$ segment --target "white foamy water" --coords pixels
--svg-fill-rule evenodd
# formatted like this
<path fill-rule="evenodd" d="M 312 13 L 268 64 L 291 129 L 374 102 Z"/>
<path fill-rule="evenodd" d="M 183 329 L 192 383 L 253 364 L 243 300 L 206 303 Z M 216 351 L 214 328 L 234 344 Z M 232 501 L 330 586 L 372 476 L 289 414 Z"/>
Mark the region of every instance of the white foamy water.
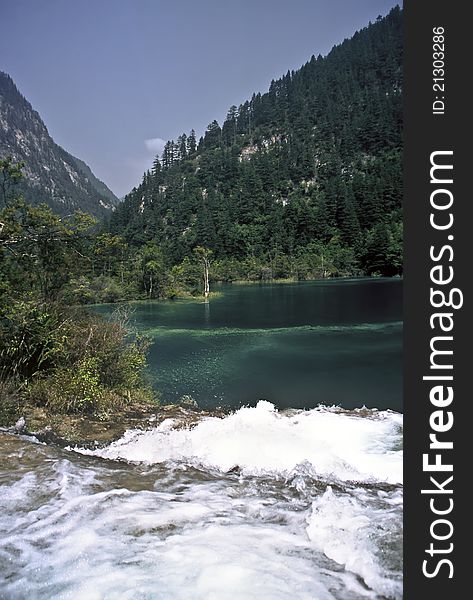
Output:
<path fill-rule="evenodd" d="M 294 411 L 290 414 L 280 413 L 268 401 L 260 401 L 255 408 L 242 408 L 224 419 L 215 417 L 204 419 L 192 429 L 176 429 L 174 421 L 166 420 L 158 427 L 148 431 L 130 431 L 121 439 L 104 449 L 82 452 L 113 459 L 123 459 L 151 464 L 174 460 L 190 462 L 195 465 L 215 468 L 226 471 L 238 466 L 245 475 L 256 475 L 264 473 L 287 474 L 300 463 L 309 462 L 316 475 L 340 480 L 371 481 L 393 483 L 402 483 L 402 451 L 397 448 L 402 417 L 398 414 L 387 411 L 371 413 L 372 418 L 364 418 L 352 413 L 344 413 L 324 408 L 314 409 L 307 411 Z"/>
<path fill-rule="evenodd" d="M 75 452 L 56 449 L 5 436 L 0 441 L 2 453 L 0 507 L 0 599 L 30 599 L 70 598 L 81 600 L 149 599 L 184 600 L 294 600 L 359 600 L 365 598 L 401 598 L 402 513 L 401 416 L 388 412 L 359 415 L 324 409 L 278 413 L 269 403 L 259 403 L 256 408 L 244 408 L 224 418 L 209 417 L 188 428 L 169 420 L 146 432 L 128 431 L 122 439 L 102 449 Z"/>
<path fill-rule="evenodd" d="M 394 494 L 378 493 L 376 498 L 362 490 L 357 490 L 351 494 L 335 494 L 329 485 L 327 490 L 313 502 L 311 514 L 308 519 L 307 533 L 313 544 L 329 558 L 344 566 L 349 571 L 359 575 L 368 586 L 388 597 L 396 597 L 401 593 L 399 582 L 393 577 L 394 573 L 381 572 L 379 555 L 389 545 L 391 536 L 398 530 L 399 506 L 402 502 L 402 495 L 400 491 Z"/>

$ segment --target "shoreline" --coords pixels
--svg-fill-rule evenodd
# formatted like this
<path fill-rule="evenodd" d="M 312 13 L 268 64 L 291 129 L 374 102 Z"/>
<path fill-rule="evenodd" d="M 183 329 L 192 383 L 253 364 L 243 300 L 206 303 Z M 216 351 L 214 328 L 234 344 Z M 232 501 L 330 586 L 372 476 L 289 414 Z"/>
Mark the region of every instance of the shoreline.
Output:
<path fill-rule="evenodd" d="M 226 281 L 220 280 L 214 281 L 213 284 L 217 286 L 246 285 L 271 285 L 300 284 L 316 282 L 355 281 L 360 281 L 364 280 L 375 281 L 388 280 L 403 281 L 403 275 L 385 276 L 379 275 L 346 275 L 348 276 L 317 278 L 309 278 L 305 279 L 289 278 L 282 278 L 259 280 L 252 280 L 246 279 Z M 143 304 L 156 302 L 171 301 L 205 302 L 205 295 L 193 295 L 189 293 L 170 297 L 154 298 L 133 298 L 117 300 L 116 302 L 110 302 L 83 304 L 76 305 L 77 307 L 88 308 L 107 306 L 116 306 L 122 304 Z M 225 294 L 223 290 L 218 289 L 209 293 L 208 301 L 219 298 Z"/>
<path fill-rule="evenodd" d="M 20 418 L 15 425 L 0 427 L 0 435 L 16 435 L 29 438 L 35 438 L 38 442 L 59 447 L 80 447 L 90 449 L 101 448 L 121 438 L 127 430 L 136 429 L 146 430 L 154 428 L 167 419 L 176 420 L 176 428 L 191 427 L 206 417 L 223 418 L 245 407 L 233 408 L 218 407 L 206 409 L 198 407 L 197 404 L 184 402 L 164 405 L 135 403 L 102 418 L 85 414 L 52 414 L 42 407 L 25 405 Z M 310 411 L 316 409 L 324 409 L 328 412 L 339 414 L 376 419 L 377 414 L 390 413 L 404 416 L 404 413 L 391 409 L 369 408 L 365 406 L 349 409 L 336 405 L 326 405 L 320 404 L 315 407 L 300 409 L 280 409 L 275 407 L 278 412 L 289 411 Z"/>
<path fill-rule="evenodd" d="M 158 425 L 166 419 L 179 419 L 186 425 L 191 425 L 206 416 L 223 416 L 229 412 L 219 408 L 208 410 L 199 408 L 189 403 L 163 405 L 134 403 L 101 419 L 92 415 L 76 414 L 52 414 L 42 407 L 26 405 L 21 413 L 23 416 L 13 425 L 9 427 L 0 427 L 0 434 L 18 435 L 35 438 L 40 442 L 61 447 L 78 446 L 89 448 L 101 447 L 119 439 L 128 429 L 146 429 Z"/>

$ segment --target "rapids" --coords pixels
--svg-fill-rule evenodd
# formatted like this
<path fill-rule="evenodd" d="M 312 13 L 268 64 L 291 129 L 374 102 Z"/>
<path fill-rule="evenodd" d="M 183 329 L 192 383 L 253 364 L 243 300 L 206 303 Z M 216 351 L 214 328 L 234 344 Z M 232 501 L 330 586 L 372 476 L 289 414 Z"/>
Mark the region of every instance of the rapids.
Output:
<path fill-rule="evenodd" d="M 192 425 L 171 418 L 144 431 L 127 431 L 121 439 L 105 447 L 59 449 L 16 436 L 0 435 L 0 578 L 0 598 L 8 600 L 66 598 L 77 600 L 153 599 L 212 600 L 285 599 L 318 600 L 398 599 L 402 598 L 402 415 L 391 411 L 361 410 L 353 411 L 331 408 L 277 411 L 271 403 L 262 401 L 255 407 L 244 407 L 222 418 L 206 417 Z"/>

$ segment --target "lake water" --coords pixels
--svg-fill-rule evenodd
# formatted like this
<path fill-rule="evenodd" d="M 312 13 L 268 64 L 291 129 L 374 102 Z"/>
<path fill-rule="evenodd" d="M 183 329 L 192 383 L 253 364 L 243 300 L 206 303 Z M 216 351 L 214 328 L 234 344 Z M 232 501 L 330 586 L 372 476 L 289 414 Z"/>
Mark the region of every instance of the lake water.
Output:
<path fill-rule="evenodd" d="M 133 321 L 137 329 L 151 336 L 153 343 L 149 353 L 150 373 L 154 387 L 161 392 L 163 402 L 174 402 L 184 395 L 191 395 L 202 407 L 255 405 L 260 398 L 270 401 L 280 408 L 311 408 L 321 403 L 349 408 L 365 406 L 372 408 L 402 410 L 402 282 L 398 279 L 342 279 L 336 280 L 281 284 L 228 284 L 213 287 L 222 294 L 208 302 L 176 301 L 136 303 Z"/>
<path fill-rule="evenodd" d="M 104 447 L 64 449 L 37 443 L 30 438 L 0 433 L 0 597 L 10 600 L 66 598 L 77 600 L 250 600 L 401 600 L 402 594 L 403 418 L 399 412 L 401 405 L 401 281 L 375 279 L 268 285 L 231 285 L 218 288 L 224 293 L 207 304 L 196 302 L 157 302 L 136 304 L 135 325 L 152 336 L 151 374 L 167 402 L 189 393 L 203 406 L 251 404 L 234 410 L 203 413 L 183 409 L 171 417 L 152 418 L 144 429 L 126 431 L 121 439 Z M 366 405 L 388 410 L 349 410 L 315 405 L 321 402 L 349 407 Z"/>

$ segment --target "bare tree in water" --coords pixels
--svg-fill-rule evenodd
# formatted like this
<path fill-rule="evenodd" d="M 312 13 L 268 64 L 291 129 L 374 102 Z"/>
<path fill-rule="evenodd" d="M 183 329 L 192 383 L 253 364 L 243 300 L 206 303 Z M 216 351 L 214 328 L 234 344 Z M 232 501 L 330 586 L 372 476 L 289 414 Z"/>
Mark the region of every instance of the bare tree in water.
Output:
<path fill-rule="evenodd" d="M 210 259 L 212 252 L 210 249 L 199 246 L 194 249 L 194 252 L 202 266 L 203 270 L 203 287 L 204 297 L 207 301 L 210 293 L 209 279 L 210 263 Z"/>

